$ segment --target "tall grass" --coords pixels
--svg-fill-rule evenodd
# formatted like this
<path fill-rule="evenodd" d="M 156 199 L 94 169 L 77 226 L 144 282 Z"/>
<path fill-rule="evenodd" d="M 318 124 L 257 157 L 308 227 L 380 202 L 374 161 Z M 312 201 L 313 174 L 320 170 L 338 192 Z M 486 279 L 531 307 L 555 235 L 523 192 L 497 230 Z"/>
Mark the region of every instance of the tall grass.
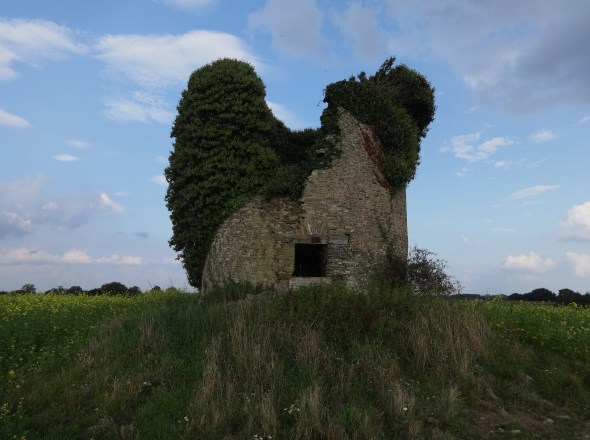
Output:
<path fill-rule="evenodd" d="M 324 286 L 300 290 L 295 293 L 267 300 L 255 300 L 215 304 L 208 310 L 211 315 L 222 315 L 206 349 L 202 375 L 191 397 L 183 438 L 334 438 L 390 438 L 422 435 L 430 437 L 445 429 L 448 421 L 458 416 L 464 393 L 477 382 L 473 367 L 477 358 L 486 355 L 485 350 L 491 332 L 474 308 L 434 298 L 417 298 L 405 290 L 389 291 L 377 290 L 365 295 L 348 292 L 339 287 Z M 431 428 L 421 423 L 436 413 L 438 427 Z"/>
<path fill-rule="evenodd" d="M 407 439 L 496 438 L 510 427 L 545 437 L 560 430 L 558 438 L 575 438 L 576 424 L 590 400 L 590 371 L 553 352 L 544 352 L 507 332 L 498 332 L 496 322 L 484 316 L 482 303 L 416 296 L 404 288 L 375 288 L 366 294 L 351 292 L 340 286 L 317 286 L 278 296 L 246 286 L 238 285 L 203 296 L 169 293 L 133 299 L 135 305 L 78 322 L 76 313 L 66 313 L 69 329 L 58 343 L 66 347 L 58 360 L 41 364 L 39 369 L 27 369 L 18 385 L 0 388 L 0 438 L 51 439 L 157 439 L 161 438 L 202 439 Z M 489 419 L 489 415 L 509 413 L 532 413 L 567 415 L 563 420 L 554 415 L 555 425 L 528 425 L 519 417 Z M 0 335 L 18 324 L 21 332 L 28 332 L 21 315 L 6 313 L 0 323 Z M 558 399 L 556 389 L 568 385 L 576 400 Z M 49 329 L 55 317 L 44 323 L 41 313 L 31 323 Z M 0 354 L 12 351 L 0 338 Z M 4 375 L 14 357 L 2 364 Z M 68 349 L 67 333 L 75 339 Z M 85 337 L 74 337 L 76 327 Z M 57 346 L 49 344 L 59 354 Z"/>

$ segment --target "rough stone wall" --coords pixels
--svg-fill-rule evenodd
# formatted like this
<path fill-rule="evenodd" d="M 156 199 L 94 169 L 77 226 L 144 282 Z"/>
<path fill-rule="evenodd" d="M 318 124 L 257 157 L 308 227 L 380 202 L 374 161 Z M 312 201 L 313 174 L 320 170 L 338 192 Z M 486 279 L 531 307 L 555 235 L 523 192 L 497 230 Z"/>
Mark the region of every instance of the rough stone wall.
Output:
<path fill-rule="evenodd" d="M 283 198 L 266 199 L 258 196 L 224 222 L 217 232 L 206 262 L 203 275 L 203 290 L 228 281 L 244 281 L 271 286 L 281 290 L 311 282 L 335 280 L 342 281 L 350 288 L 363 288 L 371 274 L 385 258 L 388 246 L 393 244 L 399 256 L 406 258 L 408 249 L 405 190 L 391 196 L 388 183 L 380 171 L 383 148 L 372 127 L 361 124 L 345 111 L 340 111 L 339 123 L 341 135 L 338 147 L 341 153 L 328 169 L 314 170 L 307 180 L 300 201 Z M 326 245 L 326 276 L 321 279 L 305 279 L 293 277 L 296 243 L 320 243 Z"/>

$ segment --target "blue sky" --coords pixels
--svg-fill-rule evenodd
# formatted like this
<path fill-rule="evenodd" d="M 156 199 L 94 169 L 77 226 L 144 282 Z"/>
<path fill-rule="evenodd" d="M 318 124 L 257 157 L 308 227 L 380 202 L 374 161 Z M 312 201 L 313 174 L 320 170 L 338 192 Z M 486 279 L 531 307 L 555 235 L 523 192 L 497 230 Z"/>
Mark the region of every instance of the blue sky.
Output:
<path fill-rule="evenodd" d="M 372 74 L 389 55 L 423 73 L 436 89 L 437 115 L 422 146 L 422 162 L 408 190 L 409 243 L 437 252 L 468 292 L 489 293 L 527 292 L 537 287 L 590 291 L 590 58 L 590 3 L 585 0 L 569 0 L 566 7 L 558 0 L 497 0 L 489 3 L 466 0 L 367 0 L 357 1 L 323 0 L 104 0 L 100 2 L 26 0 L 0 3 L 0 253 L 0 290 L 11 290 L 32 282 L 42 291 L 59 285 L 92 288 L 113 280 L 147 289 L 150 285 L 189 287 L 182 268 L 168 244 L 172 231 L 164 199 L 166 183 L 162 176 L 172 144 L 169 135 L 179 97 L 192 70 L 223 56 L 251 61 L 267 86 L 267 101 L 277 116 L 292 128 L 318 127 L 325 85 L 364 71 Z"/>

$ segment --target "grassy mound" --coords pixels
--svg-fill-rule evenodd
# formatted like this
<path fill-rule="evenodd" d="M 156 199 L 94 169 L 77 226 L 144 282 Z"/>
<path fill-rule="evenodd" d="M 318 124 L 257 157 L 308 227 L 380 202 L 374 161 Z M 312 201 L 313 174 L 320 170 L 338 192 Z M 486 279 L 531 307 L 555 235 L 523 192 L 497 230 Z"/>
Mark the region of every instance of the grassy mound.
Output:
<path fill-rule="evenodd" d="M 318 286 L 282 296 L 260 294 L 241 285 L 203 297 L 174 292 L 148 294 L 132 298 L 20 296 L 0 297 L 0 438 L 52 439 L 83 438 L 105 439 L 162 438 L 236 439 L 455 438 L 584 438 L 590 405 L 590 372 L 588 352 L 537 344 L 528 329 L 541 330 L 515 317 L 508 305 L 416 296 L 403 289 L 375 289 L 365 296 L 334 286 Z M 571 322 L 589 326 L 590 310 L 567 307 L 577 318 Z M 71 305 L 51 314 L 42 308 L 58 310 L 60 303 Z M 21 306 L 24 301 L 33 301 L 36 305 Z"/>

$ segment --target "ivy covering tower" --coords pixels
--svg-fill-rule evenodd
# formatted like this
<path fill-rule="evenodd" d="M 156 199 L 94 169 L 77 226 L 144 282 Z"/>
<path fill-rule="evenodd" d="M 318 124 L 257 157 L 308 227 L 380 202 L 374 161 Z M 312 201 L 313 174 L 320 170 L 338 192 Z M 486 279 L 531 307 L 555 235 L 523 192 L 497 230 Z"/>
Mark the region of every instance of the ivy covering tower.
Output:
<path fill-rule="evenodd" d="M 434 117 L 434 90 L 422 75 L 404 65 L 394 66 L 395 58 L 390 58 L 370 78 L 364 73 L 326 86 L 324 102 L 328 104 L 322 115 L 320 128 L 292 131 L 274 117 L 265 100 L 265 86 L 249 63 L 228 59 L 218 60 L 193 72 L 177 107 L 178 113 L 173 126 L 174 147 L 165 174 L 169 184 L 166 201 L 171 214 L 173 233 L 170 243 L 184 265 L 191 285 L 200 288 L 206 260 L 217 231 L 225 221 L 256 196 L 263 195 L 267 198 L 286 197 L 296 201 L 301 197 L 312 171 L 329 168 L 340 153 L 338 145 L 341 136 L 339 121 L 341 109 L 349 112 L 355 120 L 374 131 L 380 153 L 376 165 L 394 198 L 414 178 L 420 159 L 420 143 Z"/>
<path fill-rule="evenodd" d="M 171 135 L 175 140 L 165 175 L 169 185 L 166 197 L 167 206 L 171 214 L 173 234 L 170 244 L 177 253 L 185 268 L 191 285 L 198 287 L 205 258 L 215 232 L 224 219 L 240 207 L 265 184 L 269 176 L 278 164 L 278 159 L 270 145 L 270 133 L 274 118 L 265 101 L 265 86 L 250 64 L 241 61 L 224 59 L 204 66 L 192 73 L 177 108 L 178 113 L 174 122 Z"/>

